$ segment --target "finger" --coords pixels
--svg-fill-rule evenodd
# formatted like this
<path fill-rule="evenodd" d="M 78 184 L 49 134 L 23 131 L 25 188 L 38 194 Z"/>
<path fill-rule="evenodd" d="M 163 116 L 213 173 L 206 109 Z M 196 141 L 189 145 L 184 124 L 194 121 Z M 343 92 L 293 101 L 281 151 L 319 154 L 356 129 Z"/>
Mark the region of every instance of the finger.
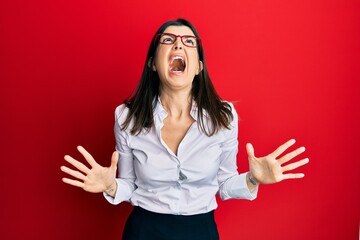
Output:
<path fill-rule="evenodd" d="M 284 174 L 283 176 L 283 180 L 290 179 L 294 179 L 303 178 L 305 175 L 302 173 L 290 173 L 288 174 Z"/>
<path fill-rule="evenodd" d="M 80 180 L 84 181 L 85 177 L 81 172 L 73 170 L 65 166 L 61 166 L 61 170 L 66 173 Z"/>
<path fill-rule="evenodd" d="M 279 164 L 281 165 L 291 160 L 292 159 L 305 151 L 305 147 L 301 147 L 287 154 L 280 159 L 279 160 Z"/>
<path fill-rule="evenodd" d="M 296 163 L 289 164 L 283 167 L 283 170 L 284 172 L 293 170 L 306 164 L 310 161 L 308 160 L 310 159 L 306 158 L 300 161 L 294 162 Z"/>
<path fill-rule="evenodd" d="M 85 150 L 86 149 L 81 146 L 78 146 L 77 148 L 78 150 L 84 157 L 90 165 L 91 166 L 93 167 L 97 165 L 97 163 L 89 152 Z"/>
<path fill-rule="evenodd" d="M 249 158 L 255 158 L 254 149 L 253 145 L 251 143 L 247 143 L 246 146 L 246 150 Z"/>
<path fill-rule="evenodd" d="M 110 168 L 115 169 L 117 168 L 118 161 L 119 159 L 119 155 L 117 151 L 114 151 L 112 155 L 111 161 L 111 165 Z"/>
<path fill-rule="evenodd" d="M 74 180 L 67 178 L 62 178 L 62 180 L 63 182 L 68 184 L 74 186 L 82 188 L 84 188 L 84 183 L 76 180 Z"/>
<path fill-rule="evenodd" d="M 289 147 L 293 145 L 296 141 L 293 139 L 292 139 L 288 141 L 277 148 L 271 155 L 276 158 L 277 157 L 287 150 Z"/>
<path fill-rule="evenodd" d="M 90 169 L 82 163 L 76 160 L 70 156 L 68 155 L 67 154 L 64 158 L 64 159 L 77 169 L 86 174 L 87 175 L 90 171 Z"/>

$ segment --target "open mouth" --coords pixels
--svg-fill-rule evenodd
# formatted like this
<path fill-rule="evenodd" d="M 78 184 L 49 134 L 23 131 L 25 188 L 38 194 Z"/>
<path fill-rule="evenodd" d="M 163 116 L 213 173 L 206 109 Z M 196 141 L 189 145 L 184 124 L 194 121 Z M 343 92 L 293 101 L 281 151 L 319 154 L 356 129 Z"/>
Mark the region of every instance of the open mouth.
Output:
<path fill-rule="evenodd" d="M 185 68 L 186 68 L 186 64 L 184 58 L 182 56 L 176 55 L 170 59 L 170 70 L 171 72 L 175 72 L 179 73 L 180 72 L 184 72 Z"/>

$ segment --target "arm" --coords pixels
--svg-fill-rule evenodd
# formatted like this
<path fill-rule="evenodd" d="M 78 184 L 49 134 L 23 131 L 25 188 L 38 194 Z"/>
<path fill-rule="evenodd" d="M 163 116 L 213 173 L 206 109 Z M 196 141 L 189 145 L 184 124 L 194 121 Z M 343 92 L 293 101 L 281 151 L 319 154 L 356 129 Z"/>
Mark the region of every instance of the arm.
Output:
<path fill-rule="evenodd" d="M 71 169 L 65 166 L 61 166 L 61 170 L 76 179 L 64 178 L 62 179 L 64 183 L 74 186 L 79 187 L 89 192 L 98 193 L 103 192 L 108 201 L 114 204 L 120 203 L 122 201 L 128 201 L 135 188 L 134 179 L 136 178 L 133 170 L 131 149 L 127 146 L 125 136 L 124 138 L 124 133 L 120 133 L 120 130 L 118 121 L 122 112 L 119 107 L 116 112 L 115 132 L 117 143 L 117 150 L 112 155 L 110 167 L 104 167 L 98 164 L 88 151 L 87 152 L 83 147 L 78 146 L 78 150 L 89 164 L 90 168 L 85 165 L 84 164 L 68 155 L 63 158 L 75 168 Z M 116 178 L 117 169 L 119 173 L 119 178 Z M 117 190 L 121 188 L 121 192 Z"/>
<path fill-rule="evenodd" d="M 219 193 L 222 199 L 238 198 L 255 199 L 257 194 L 259 184 L 270 184 L 282 181 L 288 179 L 295 179 L 304 177 L 304 173 L 283 173 L 285 172 L 294 170 L 308 163 L 310 159 L 306 158 L 287 165 L 283 165 L 288 162 L 305 151 L 305 147 L 300 147 L 295 150 L 280 157 L 288 148 L 295 144 L 295 140 L 290 140 L 283 144 L 270 154 L 264 157 L 255 157 L 253 146 L 249 142 L 246 146 L 247 153 L 248 155 L 250 172 L 238 175 L 237 174 L 236 160 L 237 146 L 237 115 L 235 110 L 233 110 L 234 120 L 232 123 L 233 128 L 227 133 L 225 142 L 223 146 L 223 155 L 218 176 L 220 185 L 220 189 Z"/>
<path fill-rule="evenodd" d="M 258 189 L 258 185 L 254 185 L 250 183 L 249 178 L 249 173 L 245 173 L 239 174 L 237 170 L 236 159 L 238 148 L 238 117 L 236 111 L 232 105 L 233 122 L 232 120 L 230 128 L 232 129 L 224 131 L 224 138 L 225 140 L 221 146 L 222 150 L 219 169 L 218 174 L 219 190 L 219 194 L 222 199 L 225 200 L 233 198 L 240 199 L 247 199 L 252 200 L 256 198 Z"/>
<path fill-rule="evenodd" d="M 113 204 L 117 204 L 124 201 L 129 201 L 136 187 L 135 184 L 135 180 L 136 178 L 133 166 L 133 157 L 132 150 L 129 145 L 129 141 L 130 136 L 128 132 L 121 130 L 121 125 L 126 117 L 128 110 L 125 105 L 121 105 L 116 109 L 115 114 L 115 120 L 114 131 L 116 142 L 116 150 L 119 154 L 118 169 L 118 176 L 111 186 L 104 192 L 104 196 L 109 203 Z"/>

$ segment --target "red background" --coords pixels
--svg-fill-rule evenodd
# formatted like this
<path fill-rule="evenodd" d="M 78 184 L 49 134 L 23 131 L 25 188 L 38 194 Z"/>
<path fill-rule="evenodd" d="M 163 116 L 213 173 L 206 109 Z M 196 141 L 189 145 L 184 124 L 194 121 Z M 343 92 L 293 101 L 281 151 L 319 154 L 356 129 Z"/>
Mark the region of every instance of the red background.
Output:
<path fill-rule="evenodd" d="M 258 199 L 254 201 L 220 201 L 216 217 L 222 239 L 359 239 L 359 161 L 360 35 L 360 2 L 355 0 L 293 0 L 236 0 L 213 3 L 206 1 L 83 1 L 69 1 L 13 0 L 0 2 L 0 100 L 1 114 L 0 131 L 1 137 L 0 198 L 1 214 L 0 239 L 120 239 L 124 222 L 132 208 L 127 202 L 115 207 L 107 203 L 100 194 L 90 194 L 63 184 L 59 167 L 66 162 L 62 158 L 66 153 L 80 158 L 75 147 L 80 144 L 87 148 L 101 164 L 108 165 L 115 144 L 113 134 L 114 109 L 129 95 L 140 77 L 150 39 L 159 26 L 167 20 L 183 16 L 193 22 L 202 37 L 210 74 L 219 93 L 225 100 L 237 101 L 236 108 L 241 119 L 239 126 L 239 148 L 238 163 L 240 171 L 248 171 L 245 142 L 252 142 L 257 156 L 269 153 L 276 147 L 290 138 L 296 138 L 299 146 L 306 145 L 310 163 L 300 169 L 307 175 L 304 179 L 260 187 Z"/>

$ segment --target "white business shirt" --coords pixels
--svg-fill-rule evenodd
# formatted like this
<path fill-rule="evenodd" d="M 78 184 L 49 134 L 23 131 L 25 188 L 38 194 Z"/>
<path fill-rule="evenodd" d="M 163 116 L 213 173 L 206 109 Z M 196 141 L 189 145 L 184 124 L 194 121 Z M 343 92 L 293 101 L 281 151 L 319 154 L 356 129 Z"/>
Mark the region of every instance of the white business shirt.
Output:
<path fill-rule="evenodd" d="M 128 201 L 132 204 L 153 212 L 180 215 L 190 215 L 204 213 L 214 210 L 217 206 L 215 194 L 219 193 L 222 200 L 233 198 L 254 200 L 257 196 L 258 188 L 250 193 L 246 183 L 246 172 L 239 175 L 237 171 L 236 158 L 238 147 L 238 119 L 236 111 L 230 102 L 234 118 L 231 124 L 231 129 L 223 129 L 210 137 L 199 130 L 197 119 L 197 108 L 194 100 L 190 114 L 195 120 L 189 129 L 179 145 L 177 156 L 172 152 L 161 138 L 161 129 L 167 114 L 159 99 L 154 111 L 154 125 L 148 133 L 145 129 L 139 135 L 130 135 L 131 124 L 125 132 L 120 129 L 128 113 L 128 108 L 123 104 L 116 108 L 115 115 L 115 125 L 116 149 L 119 153 L 120 157 L 118 164 L 117 192 L 114 198 L 104 193 L 105 198 L 112 204 L 118 204 L 124 201 Z M 208 124 L 209 118 L 205 112 L 204 119 Z"/>

